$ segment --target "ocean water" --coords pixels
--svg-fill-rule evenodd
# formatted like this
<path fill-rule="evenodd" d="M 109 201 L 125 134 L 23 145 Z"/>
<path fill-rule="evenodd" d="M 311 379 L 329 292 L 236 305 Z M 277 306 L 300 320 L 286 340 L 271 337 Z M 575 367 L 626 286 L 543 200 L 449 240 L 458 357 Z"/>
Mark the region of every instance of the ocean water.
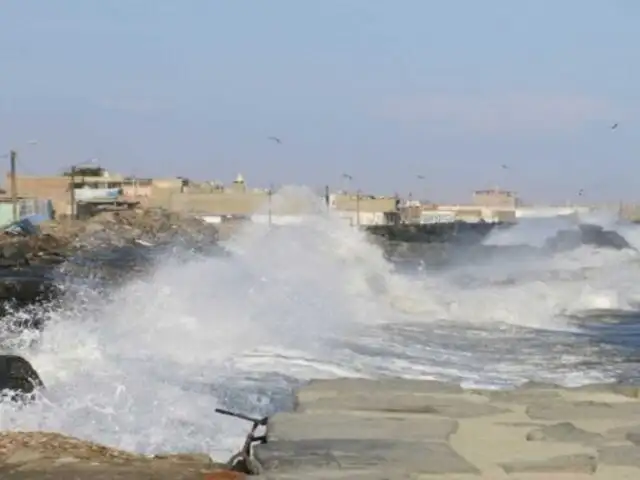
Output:
<path fill-rule="evenodd" d="M 633 251 L 615 251 L 586 247 L 559 254 L 542 253 L 537 247 L 566 224 L 559 220 L 525 222 L 509 230 L 492 233 L 480 246 L 449 250 L 446 265 L 431 269 L 424 257 L 400 264 L 391 261 L 359 231 L 328 215 L 306 188 L 289 188 L 274 199 L 274 205 L 301 198 L 308 202 L 312 213 L 299 224 L 270 229 L 267 225 L 250 225 L 225 245 L 229 254 L 191 252 L 178 248 L 158 255 L 151 269 L 108 285 L 88 280 L 71 284 L 63 306 L 47 313 L 48 321 L 42 333 L 27 332 L 11 348 L 33 362 L 48 388 L 39 401 L 29 406 L 0 405 L 0 429 L 58 431 L 138 452 L 205 451 L 222 460 L 239 447 L 249 425 L 214 413 L 216 406 L 262 416 L 291 406 L 291 389 L 311 378 L 394 376 L 421 379 L 447 379 L 469 386 L 505 388 L 531 379 L 573 385 L 619 380 L 636 381 L 639 337 L 640 254 Z M 640 229 L 617 226 L 618 231 L 640 248 Z M 600 224 L 613 225 L 609 218 L 599 218 Z"/>

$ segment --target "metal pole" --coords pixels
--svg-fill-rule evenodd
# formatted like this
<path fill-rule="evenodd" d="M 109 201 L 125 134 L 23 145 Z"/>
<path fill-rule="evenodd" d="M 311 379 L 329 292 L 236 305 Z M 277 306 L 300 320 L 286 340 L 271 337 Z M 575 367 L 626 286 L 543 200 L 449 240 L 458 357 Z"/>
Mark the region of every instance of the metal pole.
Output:
<path fill-rule="evenodd" d="M 360 226 L 360 190 L 357 190 L 356 195 L 356 220 L 357 226 Z"/>
<path fill-rule="evenodd" d="M 18 194 L 17 190 L 16 167 L 16 162 L 17 152 L 14 150 L 10 150 L 10 174 L 11 186 L 12 208 L 13 221 L 15 222 L 18 221 Z"/>
<path fill-rule="evenodd" d="M 75 175 L 76 167 L 72 165 L 70 173 L 69 189 L 70 201 L 70 218 L 75 219 L 76 217 L 76 210 L 75 187 Z"/>

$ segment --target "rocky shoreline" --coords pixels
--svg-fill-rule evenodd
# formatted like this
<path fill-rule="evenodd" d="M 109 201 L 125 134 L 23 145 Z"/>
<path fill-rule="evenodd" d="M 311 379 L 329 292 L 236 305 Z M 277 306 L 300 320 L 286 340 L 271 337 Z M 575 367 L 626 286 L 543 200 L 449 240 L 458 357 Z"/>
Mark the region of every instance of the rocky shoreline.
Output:
<path fill-rule="evenodd" d="M 0 267 L 19 267 L 29 265 L 55 265 L 63 262 L 70 256 L 80 251 L 108 246 L 110 247 L 136 244 L 143 245 L 154 245 L 171 242 L 178 238 L 212 243 L 218 239 L 218 229 L 213 225 L 191 216 L 186 216 L 157 208 L 117 211 L 106 211 L 87 219 L 77 220 L 67 217 L 42 223 L 36 227 L 26 223 L 3 233 L 0 237 Z"/>
<path fill-rule="evenodd" d="M 52 275 L 56 268 L 72 259 L 79 259 L 79 264 L 83 263 L 82 257 L 100 256 L 99 267 L 109 268 L 100 253 L 128 248 L 155 247 L 181 242 L 186 245 L 214 245 L 218 240 L 218 228 L 194 217 L 184 216 L 161 209 L 138 209 L 122 211 L 107 211 L 85 220 L 76 220 L 66 217 L 35 226 L 23 221 L 0 233 L 0 315 L 5 314 L 11 306 L 20 307 L 53 299 L 58 292 Z M 92 265 L 97 262 L 88 262 Z"/>

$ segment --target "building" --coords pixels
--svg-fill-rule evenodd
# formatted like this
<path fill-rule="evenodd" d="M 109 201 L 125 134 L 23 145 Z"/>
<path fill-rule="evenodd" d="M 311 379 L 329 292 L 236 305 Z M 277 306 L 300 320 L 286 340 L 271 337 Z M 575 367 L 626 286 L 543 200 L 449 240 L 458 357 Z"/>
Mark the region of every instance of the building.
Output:
<path fill-rule="evenodd" d="M 58 212 L 65 213 L 69 213 L 70 195 L 69 189 L 70 183 L 70 179 L 63 176 L 34 176 L 16 175 L 16 188 L 18 195 L 25 197 L 34 197 L 42 199 L 48 199 L 52 201 L 54 209 Z M 7 174 L 5 186 L 11 184 L 10 174 Z"/>
<path fill-rule="evenodd" d="M 339 193 L 329 195 L 329 207 L 333 210 L 337 212 L 340 217 L 348 221 L 352 225 L 386 225 L 398 223 L 400 221 L 399 200 L 397 197 L 389 197 L 358 194 Z"/>
<path fill-rule="evenodd" d="M 473 204 L 477 206 L 508 209 L 516 209 L 520 204 L 517 194 L 515 192 L 494 188 L 492 189 L 475 191 L 473 195 Z"/>
<path fill-rule="evenodd" d="M 175 183 L 170 184 L 165 182 L 161 184 L 154 179 L 153 190 L 150 200 L 153 205 L 163 207 L 173 211 L 200 216 L 211 222 L 219 222 L 229 218 L 249 218 L 262 210 L 268 211 L 270 192 L 264 189 L 250 189 L 240 173 L 230 185 L 226 186 L 216 182 L 193 183 L 179 185 Z"/>
<path fill-rule="evenodd" d="M 128 199 L 145 202 L 152 196 L 154 180 L 149 178 L 125 177 L 121 185 L 122 192 L 122 196 Z"/>
<path fill-rule="evenodd" d="M 14 203 L 11 197 L 4 195 L 0 195 L 0 227 L 5 227 L 17 221 L 26 219 L 35 225 L 52 218 L 54 214 L 53 205 L 50 200 L 25 197 L 18 197 L 16 210 L 17 218 L 14 218 Z"/>
<path fill-rule="evenodd" d="M 76 165 L 59 175 L 43 176 L 16 175 L 16 186 L 18 194 L 22 196 L 49 199 L 53 202 L 54 208 L 58 213 L 67 214 L 71 213 L 71 203 L 73 198 L 77 202 L 88 202 L 95 203 L 115 201 L 120 203 L 165 206 L 168 202 L 167 198 L 174 193 L 181 193 L 188 189 L 190 184 L 189 180 L 181 177 L 161 179 L 142 178 L 127 176 L 111 172 L 96 164 Z M 11 184 L 10 173 L 6 174 L 6 186 Z"/>
<path fill-rule="evenodd" d="M 420 223 L 450 223 L 454 222 L 477 223 L 481 222 L 492 223 L 514 223 L 516 220 L 516 210 L 513 209 L 484 207 L 473 205 L 432 205 L 422 209 L 419 220 Z"/>

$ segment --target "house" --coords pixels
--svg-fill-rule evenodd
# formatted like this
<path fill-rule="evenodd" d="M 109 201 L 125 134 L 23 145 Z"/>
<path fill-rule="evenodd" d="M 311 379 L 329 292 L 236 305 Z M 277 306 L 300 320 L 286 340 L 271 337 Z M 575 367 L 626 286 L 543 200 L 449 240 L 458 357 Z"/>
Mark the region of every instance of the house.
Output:
<path fill-rule="evenodd" d="M 59 213 L 68 214 L 72 212 L 71 203 L 76 202 L 111 202 L 118 198 L 122 195 L 126 180 L 122 175 L 111 173 L 99 166 L 94 164 L 75 166 L 57 176 L 42 176 L 16 175 L 16 190 L 20 196 L 51 200 L 54 210 Z M 6 177 L 7 186 L 11 181 L 9 172 Z"/>
<path fill-rule="evenodd" d="M 339 217 L 345 219 L 352 225 L 386 225 L 399 223 L 400 219 L 400 213 L 399 208 L 400 200 L 396 197 L 376 196 L 357 193 L 355 194 L 343 193 L 329 195 L 329 207 L 337 213 Z"/>
<path fill-rule="evenodd" d="M 27 219 L 32 223 L 36 225 L 44 221 L 54 218 L 54 211 L 53 204 L 50 200 L 26 197 L 18 197 L 16 204 L 16 216 L 14 216 L 14 200 L 10 196 L 4 195 L 0 195 L 0 227 L 4 227 L 17 221 Z"/>
<path fill-rule="evenodd" d="M 511 209 L 515 210 L 521 203 L 516 193 L 511 191 L 503 190 L 496 188 L 475 191 L 473 195 L 473 204 L 482 207 L 491 207 L 496 208 Z"/>

